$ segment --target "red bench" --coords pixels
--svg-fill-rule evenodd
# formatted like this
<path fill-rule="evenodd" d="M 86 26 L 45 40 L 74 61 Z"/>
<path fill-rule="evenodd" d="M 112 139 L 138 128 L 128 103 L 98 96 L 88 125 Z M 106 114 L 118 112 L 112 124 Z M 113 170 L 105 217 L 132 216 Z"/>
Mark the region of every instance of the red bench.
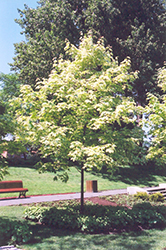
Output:
<path fill-rule="evenodd" d="M 23 184 L 21 180 L 17 180 L 15 181 L 0 181 L 0 193 L 6 193 L 19 192 L 19 199 L 22 195 L 23 196 L 26 198 L 26 193 L 28 190 L 27 188 L 23 188 Z"/>

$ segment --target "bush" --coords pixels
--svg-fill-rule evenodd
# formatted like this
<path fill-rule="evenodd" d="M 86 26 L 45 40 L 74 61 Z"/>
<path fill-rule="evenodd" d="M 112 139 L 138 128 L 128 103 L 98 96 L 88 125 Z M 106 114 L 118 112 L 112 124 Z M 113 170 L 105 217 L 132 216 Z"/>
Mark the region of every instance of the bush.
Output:
<path fill-rule="evenodd" d="M 158 193 L 151 194 L 149 197 L 149 201 L 158 202 L 163 202 L 165 198 L 164 197 L 160 192 L 156 192 Z"/>
<path fill-rule="evenodd" d="M 165 218 L 160 210 L 160 207 L 158 208 L 154 206 L 153 206 L 149 203 L 148 202 L 144 202 L 144 203 L 135 204 L 132 209 L 133 214 L 134 215 L 135 223 L 135 224 L 140 226 L 144 228 L 153 228 L 166 226 L 166 218 Z"/>
<path fill-rule="evenodd" d="M 28 227 L 27 223 L 13 220 L 11 221 L 7 219 L 1 218 L 0 221 L 0 242 L 1 244 L 12 243 L 18 244 L 20 243 L 24 243 L 28 242 L 31 238 L 32 237 L 32 233 L 29 226 Z"/>
<path fill-rule="evenodd" d="M 119 231 L 123 230 L 136 229 L 140 226 L 144 228 L 162 227 L 166 226 L 166 207 L 156 207 L 151 205 L 150 203 L 145 202 L 134 205 L 132 209 L 129 209 L 125 207 L 117 207 L 94 205 L 85 205 L 84 214 L 80 214 L 78 205 L 69 205 L 65 207 L 41 207 L 43 208 L 29 207 L 25 211 L 26 219 L 30 219 L 35 221 L 39 221 L 44 224 L 55 226 L 57 228 L 61 229 L 65 229 L 84 232 L 91 233 L 103 233 L 116 230 Z"/>
<path fill-rule="evenodd" d="M 140 200 L 147 200 L 145 201 L 149 200 L 149 195 L 145 192 L 137 192 L 134 196 L 136 200 L 142 199 Z"/>
<path fill-rule="evenodd" d="M 135 199 L 138 200 L 148 201 L 155 202 L 163 202 L 165 198 L 164 197 L 160 192 L 154 193 L 155 194 L 150 194 L 150 195 L 145 192 L 136 192 L 138 193 L 134 195 Z"/>

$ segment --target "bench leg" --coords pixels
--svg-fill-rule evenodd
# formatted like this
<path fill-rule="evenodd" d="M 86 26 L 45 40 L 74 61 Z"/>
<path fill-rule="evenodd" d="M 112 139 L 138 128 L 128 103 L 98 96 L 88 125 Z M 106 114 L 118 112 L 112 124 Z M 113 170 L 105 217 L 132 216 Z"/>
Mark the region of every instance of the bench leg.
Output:
<path fill-rule="evenodd" d="M 20 198 L 21 196 L 25 196 L 23 197 L 26 198 L 26 192 L 20 192 L 19 197 Z"/>

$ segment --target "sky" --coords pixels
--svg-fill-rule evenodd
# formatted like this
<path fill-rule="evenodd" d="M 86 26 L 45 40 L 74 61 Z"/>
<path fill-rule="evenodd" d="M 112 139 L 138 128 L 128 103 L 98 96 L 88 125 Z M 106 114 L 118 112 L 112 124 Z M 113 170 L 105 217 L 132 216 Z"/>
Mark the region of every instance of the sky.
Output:
<path fill-rule="evenodd" d="M 20 34 L 22 30 L 20 26 L 14 21 L 15 18 L 19 19 L 18 9 L 24 10 L 24 4 L 25 4 L 32 8 L 36 8 L 38 5 L 37 0 L 0 0 L 0 72 L 7 74 L 10 73 L 15 73 L 11 71 L 10 70 L 10 66 L 7 64 L 13 62 L 14 52 L 14 43 L 18 43 L 22 41 L 25 41 L 25 36 Z"/>

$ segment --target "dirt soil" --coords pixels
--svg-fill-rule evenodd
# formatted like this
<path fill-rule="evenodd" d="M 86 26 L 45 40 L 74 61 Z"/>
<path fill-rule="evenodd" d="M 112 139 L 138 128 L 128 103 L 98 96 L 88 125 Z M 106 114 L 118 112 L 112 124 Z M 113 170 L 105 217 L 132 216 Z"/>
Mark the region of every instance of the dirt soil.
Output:
<path fill-rule="evenodd" d="M 105 206 L 117 206 L 117 204 L 113 202 L 103 199 L 102 199 L 98 197 L 93 197 L 89 198 L 86 198 L 84 199 L 92 202 L 95 204 L 97 204 Z"/>

